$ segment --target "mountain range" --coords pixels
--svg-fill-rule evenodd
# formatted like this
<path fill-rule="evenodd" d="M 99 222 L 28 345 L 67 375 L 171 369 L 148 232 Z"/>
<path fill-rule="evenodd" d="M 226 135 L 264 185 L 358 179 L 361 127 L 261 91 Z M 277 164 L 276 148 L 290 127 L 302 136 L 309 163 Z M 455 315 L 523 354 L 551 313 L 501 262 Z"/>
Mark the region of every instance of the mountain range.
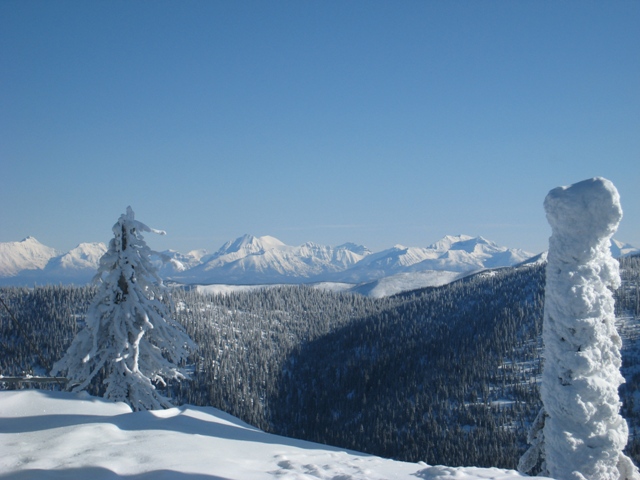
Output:
<path fill-rule="evenodd" d="M 339 281 L 339 274 L 350 269 L 372 253 L 365 247 L 349 243 L 335 247 L 325 246 L 309 242 L 299 246 L 290 246 L 271 236 L 256 237 L 251 235 L 245 235 L 233 241 L 227 242 L 214 254 L 203 257 L 200 264 L 188 270 L 176 274 L 170 279 L 181 283 L 222 284 L 262 284 L 285 283 L 303 283 L 332 280 Z"/>
<path fill-rule="evenodd" d="M 64 253 L 44 245 L 32 237 L 28 237 L 19 242 L 12 242 L 0 243 L 0 285 L 22 285 L 27 286 L 36 284 L 42 285 L 51 283 L 60 284 L 82 284 L 87 283 L 96 275 L 100 257 L 108 250 L 104 243 L 82 243 L 68 252 Z"/>
<path fill-rule="evenodd" d="M 342 284 L 360 293 L 379 296 L 413 288 L 447 283 L 466 274 L 483 269 L 510 266 L 532 260 L 534 255 L 523 250 L 504 247 L 484 238 L 465 235 L 447 236 L 427 247 L 407 247 L 400 245 L 375 253 L 363 246 L 349 243 L 334 247 L 309 242 L 299 246 L 290 246 L 271 236 L 245 235 L 226 243 L 212 255 L 203 250 L 195 250 L 185 254 L 169 249 L 152 258 L 163 279 L 172 283 L 208 285 L 216 284 L 237 285 L 321 283 Z M 19 242 L 0 243 L 0 285 L 69 284 L 86 284 L 95 276 L 99 260 L 106 250 L 105 243 L 82 243 L 65 254 L 42 244 L 31 236 Z M 616 257 L 640 251 L 636 247 L 613 240 L 612 252 Z"/>

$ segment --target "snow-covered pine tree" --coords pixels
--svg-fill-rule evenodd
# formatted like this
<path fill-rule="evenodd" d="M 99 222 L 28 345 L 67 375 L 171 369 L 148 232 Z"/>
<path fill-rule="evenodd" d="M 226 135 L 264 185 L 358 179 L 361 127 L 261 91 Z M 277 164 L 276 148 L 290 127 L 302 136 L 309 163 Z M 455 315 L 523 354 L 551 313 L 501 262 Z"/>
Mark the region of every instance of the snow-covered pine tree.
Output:
<path fill-rule="evenodd" d="M 533 466 L 542 454 L 546 462 L 542 473 L 558 479 L 621 480 L 639 479 L 638 470 L 622 451 L 627 442 L 628 426 L 620 414 L 619 385 L 625 381 L 620 373 L 621 359 L 621 339 L 616 330 L 612 290 L 620 285 L 618 265 L 610 254 L 610 241 L 622 217 L 619 194 L 611 182 L 602 178 L 593 178 L 570 186 L 553 189 L 546 197 L 544 206 L 551 229 L 546 277 L 543 337 L 545 348 L 545 362 L 541 386 L 541 394 L 544 407 L 531 433 L 532 447 L 522 459 L 519 468 L 524 471 Z"/>
<path fill-rule="evenodd" d="M 178 365 L 195 345 L 179 324 L 171 318 L 162 296 L 168 293 L 149 258 L 152 252 L 143 240 L 142 232 L 165 233 L 151 228 L 135 219 L 133 210 L 129 206 L 113 228 L 114 237 L 110 242 L 108 251 L 102 256 L 95 280 L 100 286 L 87 312 L 86 325 L 76 336 L 63 358 L 54 364 L 52 374 L 64 372 L 69 380 L 69 388 L 73 391 L 81 391 L 92 385 L 106 398 L 127 403 L 136 411 L 171 407 L 170 401 L 156 390 L 154 384 L 165 385 L 165 379 L 185 379 Z"/>

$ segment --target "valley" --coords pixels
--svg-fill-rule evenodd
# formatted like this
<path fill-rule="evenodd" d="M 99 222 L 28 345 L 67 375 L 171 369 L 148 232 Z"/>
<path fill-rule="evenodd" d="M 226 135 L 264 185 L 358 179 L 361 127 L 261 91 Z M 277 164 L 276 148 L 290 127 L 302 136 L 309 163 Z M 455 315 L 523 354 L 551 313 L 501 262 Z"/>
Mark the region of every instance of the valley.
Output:
<path fill-rule="evenodd" d="M 331 292 L 302 285 L 277 286 L 249 291 L 212 294 L 198 288 L 176 287 L 172 292 L 175 316 L 199 346 L 188 362 L 192 381 L 171 384 L 166 392 L 176 404 L 214 406 L 266 431 L 408 461 L 425 461 L 430 464 L 495 466 L 512 469 L 526 446 L 526 433 L 540 406 L 538 383 L 541 366 L 541 330 L 544 284 L 544 264 L 488 270 L 447 284 L 376 299 L 350 293 Z M 45 286 L 33 289 L 5 287 L 0 292 L 30 335 L 28 343 L 14 330 L 4 312 L 0 319 L 0 338 L 4 347 L 0 367 L 1 374 L 45 373 L 64 352 L 79 326 L 93 291 L 92 287 Z M 621 388 L 623 412 L 631 427 L 630 453 L 637 461 L 640 448 L 635 432 L 640 425 L 636 390 L 640 378 L 638 281 L 640 269 L 639 256 L 621 258 L 622 287 L 616 292 L 617 315 L 622 323 L 624 374 L 628 382 Z M 31 351 L 29 344 L 38 344 L 40 352 Z M 99 387 L 90 393 L 100 394 Z"/>

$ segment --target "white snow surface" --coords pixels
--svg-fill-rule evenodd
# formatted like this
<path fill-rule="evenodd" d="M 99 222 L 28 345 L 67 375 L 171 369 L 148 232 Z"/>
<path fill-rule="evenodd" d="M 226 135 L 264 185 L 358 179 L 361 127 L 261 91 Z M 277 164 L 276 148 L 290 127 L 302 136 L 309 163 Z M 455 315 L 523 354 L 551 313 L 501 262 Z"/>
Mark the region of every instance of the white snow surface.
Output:
<path fill-rule="evenodd" d="M 81 393 L 52 392 L 36 390 L 0 391 L 0 477 L 4 480 L 23 480 L 35 478 L 43 480 L 77 479 L 108 480 L 112 479 L 145 480 L 387 480 L 470 480 L 475 479 L 512 480 L 526 478 L 512 470 L 473 467 L 459 468 L 395 461 L 323 445 L 267 434 L 231 416 L 211 407 L 184 406 L 165 410 L 134 412 L 125 403 L 113 403 Z"/>
<path fill-rule="evenodd" d="M 315 289 L 337 292 L 355 293 L 374 298 L 381 298 L 391 296 L 403 292 L 425 288 L 445 285 L 463 277 L 470 275 L 476 272 L 461 272 L 438 271 L 428 270 L 430 271 L 401 273 L 370 282 L 358 284 L 335 282 L 319 282 L 306 284 Z M 210 285 L 194 285 L 195 289 L 200 293 L 225 295 L 237 292 L 246 292 L 287 285 L 282 284 L 237 285 L 219 284 Z"/>
<path fill-rule="evenodd" d="M 273 288 L 281 285 L 235 285 L 215 284 L 210 285 L 196 285 L 195 288 L 198 293 L 216 295 L 226 295 L 238 292 L 249 292 L 266 288 Z"/>
<path fill-rule="evenodd" d="M 370 283 L 362 284 L 351 288 L 350 291 L 375 298 L 381 298 L 394 295 L 403 292 L 429 287 L 433 287 L 445 285 L 465 276 L 472 274 L 474 272 L 457 272 L 429 270 L 425 271 L 402 273 L 385 277 Z"/>
<path fill-rule="evenodd" d="M 624 380 L 620 372 L 621 360 L 620 350 L 622 343 L 615 326 L 614 301 L 610 288 L 618 288 L 620 284 L 618 264 L 611 255 L 610 240 L 622 217 L 619 193 L 611 182 L 598 177 L 566 187 L 559 187 L 549 192 L 543 204 L 552 229 L 547 264 L 543 334 L 546 360 L 541 385 L 541 395 L 547 415 L 544 426 L 544 445 L 548 472 L 555 477 L 571 479 L 614 480 L 631 478 L 640 479 L 640 475 L 622 451 L 627 442 L 628 427 L 621 415 L 618 388 Z"/>

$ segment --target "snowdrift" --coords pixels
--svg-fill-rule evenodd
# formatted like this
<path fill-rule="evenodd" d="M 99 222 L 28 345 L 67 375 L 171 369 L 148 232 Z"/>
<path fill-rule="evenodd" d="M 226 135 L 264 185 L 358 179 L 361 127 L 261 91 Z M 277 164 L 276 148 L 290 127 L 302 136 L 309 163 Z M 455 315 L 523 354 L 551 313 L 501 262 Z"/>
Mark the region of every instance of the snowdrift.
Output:
<path fill-rule="evenodd" d="M 32 390 L 0 391 L 0 479 L 97 479 L 211 480 L 296 479 L 371 480 L 394 479 L 402 480 L 475 479 L 511 480 L 525 478 L 514 471 L 492 468 L 457 468 L 400 462 L 265 433 L 231 416 L 211 407 L 186 406 L 156 411 L 134 412 L 124 403 L 112 403 L 89 395 Z"/>

